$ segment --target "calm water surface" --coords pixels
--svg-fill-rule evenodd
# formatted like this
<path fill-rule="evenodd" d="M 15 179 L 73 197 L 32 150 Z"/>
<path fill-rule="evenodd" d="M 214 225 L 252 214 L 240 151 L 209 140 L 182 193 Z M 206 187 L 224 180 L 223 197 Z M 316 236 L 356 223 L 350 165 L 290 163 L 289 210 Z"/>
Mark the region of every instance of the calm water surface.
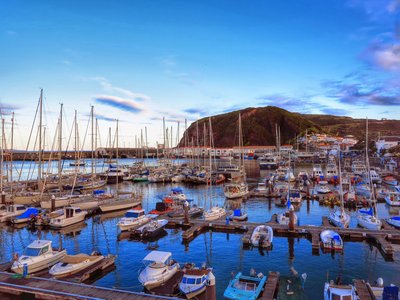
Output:
<path fill-rule="evenodd" d="M 217 299 L 221 299 L 232 273 L 241 271 L 248 275 L 251 268 L 268 275 L 268 271 L 279 271 L 282 276 L 291 277 L 293 268 L 300 274 L 307 273 L 304 299 L 323 299 L 323 286 L 329 271 L 329 278 L 333 279 L 340 274 L 344 283 L 350 283 L 353 278 L 360 278 L 373 282 L 379 277 L 383 278 L 386 284 L 393 283 L 400 285 L 400 247 L 395 247 L 394 261 L 385 261 L 377 248 L 365 242 L 345 242 L 344 253 L 334 255 L 322 253 L 318 256 L 312 255 L 311 243 L 306 239 L 299 239 L 274 237 L 273 249 L 267 252 L 256 249 L 246 250 L 242 248 L 241 235 L 210 232 L 200 235 L 188 245 L 183 245 L 180 230 L 166 229 L 168 234 L 155 242 L 147 243 L 118 239 L 119 232 L 116 225 L 123 212 L 115 214 L 89 218 L 83 223 L 61 231 L 46 230 L 41 232 L 41 238 L 51 239 L 56 247 L 61 242 L 70 254 L 87 253 L 97 250 L 104 254 L 117 254 L 116 269 L 94 283 L 99 286 L 112 287 L 137 291 L 142 290 L 137 278 L 145 255 L 153 249 L 173 252 L 174 259 L 180 262 L 194 262 L 199 265 L 205 262 L 213 267 L 217 282 Z M 270 220 L 271 216 L 284 210 L 276 207 L 266 199 L 250 199 L 245 202 L 225 200 L 221 186 L 212 187 L 213 203 L 230 207 L 243 206 L 249 214 L 249 221 L 261 222 Z M 3 225 L 0 231 L 0 261 L 10 260 L 14 252 L 21 252 L 32 241 L 38 238 L 38 232 L 30 232 L 24 228 L 18 229 Z M 161 196 L 167 194 L 174 185 L 168 184 L 124 183 L 119 186 L 123 190 L 140 190 L 143 194 L 143 207 L 147 210 L 152 210 Z M 328 215 L 330 209 L 319 205 L 317 201 L 310 201 L 308 206 L 304 201 L 298 213 L 300 224 L 320 225 L 322 215 Z M 205 186 L 193 187 L 182 186 L 188 198 L 202 206 L 210 207 L 209 201 L 205 201 L 206 190 Z M 399 214 L 398 210 L 388 208 L 385 204 L 379 204 L 378 208 L 380 217 L 386 217 L 392 214 Z M 353 212 L 351 227 L 356 227 L 356 220 Z"/>

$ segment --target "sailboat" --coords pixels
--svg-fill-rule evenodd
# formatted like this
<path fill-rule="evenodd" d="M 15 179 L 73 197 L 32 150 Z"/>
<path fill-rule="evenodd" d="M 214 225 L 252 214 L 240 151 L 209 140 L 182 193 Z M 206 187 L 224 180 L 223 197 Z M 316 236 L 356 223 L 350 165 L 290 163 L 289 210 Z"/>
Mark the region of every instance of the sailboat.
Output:
<path fill-rule="evenodd" d="M 291 203 L 290 197 L 291 191 L 290 192 L 291 186 L 290 181 L 288 181 L 287 203 L 287 207 L 288 209 L 284 212 L 277 215 L 277 222 L 282 225 L 289 225 L 289 221 L 290 221 L 289 217 L 290 215 L 290 211 L 295 209 Z M 296 225 L 298 221 L 298 217 L 297 216 L 293 211 L 294 222 Z M 290 162 L 291 158 L 290 155 L 290 151 L 289 154 L 289 170 L 290 168 Z"/>
<path fill-rule="evenodd" d="M 240 162 L 239 168 L 242 175 L 237 178 L 235 178 L 230 182 L 224 185 L 224 193 L 226 198 L 231 199 L 241 198 L 247 196 L 249 192 L 248 186 L 246 180 L 246 174 L 244 164 L 243 142 L 242 129 L 241 116 L 239 113 L 239 147 L 242 151 L 239 160 L 239 164 Z"/>
<path fill-rule="evenodd" d="M 340 210 L 336 210 L 330 213 L 328 217 L 329 221 L 335 226 L 342 228 L 347 228 L 349 227 L 350 217 L 345 211 L 344 207 L 343 196 L 342 178 L 341 171 L 341 162 L 340 151 L 338 151 L 339 159 L 338 157 L 339 171 L 339 183 L 340 191 L 339 191 L 341 203 Z"/>
<path fill-rule="evenodd" d="M 375 193 L 371 179 L 369 175 L 370 173 L 370 169 L 368 153 L 368 119 L 366 119 L 366 157 L 367 173 L 368 179 L 371 189 L 371 198 L 372 206 L 369 210 L 361 209 L 358 211 L 357 222 L 358 220 L 358 225 L 364 228 L 371 230 L 380 230 L 382 226 L 381 220 L 377 216 Z"/>
<path fill-rule="evenodd" d="M 207 192 L 209 189 L 210 193 L 210 209 L 204 212 L 204 219 L 209 221 L 211 220 L 215 220 L 224 217 L 226 214 L 226 210 L 222 207 L 216 206 L 212 206 L 212 199 L 211 178 L 212 168 L 211 153 L 211 149 L 213 148 L 212 127 L 211 122 L 211 118 L 209 118 L 210 141 L 209 162 L 210 171 L 208 174 L 209 178 L 207 179 L 210 179 L 206 181 L 207 187 Z"/>

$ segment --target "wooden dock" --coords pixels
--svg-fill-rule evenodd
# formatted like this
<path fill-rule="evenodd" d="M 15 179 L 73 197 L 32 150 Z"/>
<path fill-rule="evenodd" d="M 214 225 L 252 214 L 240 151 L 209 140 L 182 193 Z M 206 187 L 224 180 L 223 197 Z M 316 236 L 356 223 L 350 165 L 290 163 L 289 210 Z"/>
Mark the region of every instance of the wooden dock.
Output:
<path fill-rule="evenodd" d="M 225 219 L 221 219 L 213 221 L 206 221 L 197 219 L 185 224 L 182 220 L 168 219 L 170 228 L 181 228 L 185 230 L 182 235 L 182 240 L 185 244 L 191 241 L 198 235 L 207 230 L 230 233 L 243 233 L 242 241 L 244 245 L 251 245 L 250 238 L 255 227 L 259 225 L 266 225 L 271 226 L 274 232 L 274 236 L 281 237 L 303 237 L 311 240 L 313 254 L 319 255 L 320 240 L 319 236 L 322 231 L 328 229 L 333 229 L 340 234 L 344 241 L 373 241 L 386 259 L 393 260 L 394 251 L 391 245 L 393 243 L 400 244 L 400 230 L 386 227 L 380 231 L 376 231 L 359 228 L 350 228 L 346 229 L 335 227 L 329 223 L 327 217 L 322 217 L 321 226 L 313 226 L 307 225 L 299 226 L 295 226 L 294 231 L 290 231 L 287 225 L 281 225 L 276 222 L 276 215 L 273 215 L 270 221 L 262 223 L 244 222 L 231 222 L 227 223 Z"/>
<path fill-rule="evenodd" d="M 138 292 L 134 292 L 88 285 L 69 282 L 45 278 L 36 277 L 22 278 L 13 274 L 4 272 L 0 272 L 0 295 L 3 294 L 9 296 L 13 299 L 42 299 L 61 300 L 74 299 L 78 300 L 83 299 L 87 300 L 98 299 L 112 300 L 116 299 L 133 300 L 147 300 L 170 299 L 178 299 L 176 298 L 151 295 Z"/>
<path fill-rule="evenodd" d="M 356 289 L 356 292 L 359 297 L 359 299 L 366 300 L 374 300 L 376 299 L 372 292 L 368 287 L 365 281 L 363 280 L 356 279 L 355 281 L 354 279 L 354 285 Z"/>
<path fill-rule="evenodd" d="M 278 291 L 279 287 L 279 279 L 280 275 L 279 272 L 269 272 L 268 278 L 261 296 L 259 299 L 262 300 L 273 300 L 277 298 Z"/>

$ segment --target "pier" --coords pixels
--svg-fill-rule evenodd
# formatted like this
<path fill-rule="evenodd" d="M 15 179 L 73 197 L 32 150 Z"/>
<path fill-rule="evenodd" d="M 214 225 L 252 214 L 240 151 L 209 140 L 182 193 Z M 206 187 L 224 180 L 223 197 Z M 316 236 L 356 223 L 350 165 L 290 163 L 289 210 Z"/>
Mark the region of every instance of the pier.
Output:
<path fill-rule="evenodd" d="M 166 297 L 154 295 L 149 295 L 144 293 L 127 291 L 88 285 L 69 282 L 45 278 L 35 277 L 23 278 L 7 272 L 0 272 L 0 296 L 4 295 L 8 296 L 12 299 L 50 299 L 55 300 L 86 299 L 98 299 L 113 300 L 117 299 L 132 300 L 147 300 L 170 299 L 178 299 L 171 297 Z"/>
<path fill-rule="evenodd" d="M 361 228 L 350 228 L 346 229 L 335 227 L 330 224 L 326 216 L 322 217 L 322 222 L 321 226 L 313 226 L 309 225 L 295 226 L 294 230 L 290 230 L 288 226 L 276 223 L 276 215 L 273 215 L 270 221 L 262 223 L 246 222 L 228 222 L 224 219 L 220 219 L 213 221 L 200 220 L 198 219 L 192 220 L 188 223 L 181 220 L 164 217 L 169 221 L 168 228 L 180 228 L 184 230 L 182 233 L 182 242 L 187 245 L 200 234 L 208 230 L 218 232 L 243 234 L 242 241 L 245 246 L 251 246 L 251 236 L 255 228 L 260 225 L 268 225 L 274 230 L 274 236 L 281 237 L 300 237 L 309 239 L 311 242 L 312 253 L 319 256 L 320 242 L 320 233 L 324 230 L 329 229 L 334 230 L 339 233 L 344 241 L 364 241 L 373 242 L 377 247 L 385 259 L 392 260 L 394 252 L 392 244 L 400 244 L 400 230 L 386 226 L 382 230 L 378 231 L 369 230 Z"/>

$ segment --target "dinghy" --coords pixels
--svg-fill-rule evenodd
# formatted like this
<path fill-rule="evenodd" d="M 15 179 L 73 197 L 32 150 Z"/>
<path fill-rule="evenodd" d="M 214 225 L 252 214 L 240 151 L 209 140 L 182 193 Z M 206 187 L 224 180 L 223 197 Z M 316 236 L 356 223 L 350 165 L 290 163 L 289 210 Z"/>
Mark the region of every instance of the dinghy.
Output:
<path fill-rule="evenodd" d="M 145 211 L 142 209 L 131 209 L 133 210 L 128 210 L 125 215 L 117 224 L 117 225 L 121 231 L 126 231 L 137 227 L 145 224 L 149 222 L 156 217 L 157 217 L 157 215 L 153 215 L 151 214 L 145 215 Z"/>
<path fill-rule="evenodd" d="M 104 259 L 104 256 L 95 253 L 91 255 L 84 254 L 70 255 L 64 256 L 61 261 L 56 264 L 50 269 L 49 274 L 56 278 L 60 278 L 72 275 L 80 271 L 85 269 L 94 264 Z"/>
<path fill-rule="evenodd" d="M 25 249 L 25 253 L 14 262 L 11 268 L 12 271 L 19 274 L 24 274 L 24 265 L 26 265 L 27 271 L 26 269 L 27 274 L 35 273 L 48 268 L 59 262 L 63 257 L 67 254 L 65 249 L 59 251 L 52 248 L 52 241 L 46 240 L 35 240 Z"/>
<path fill-rule="evenodd" d="M 176 274 L 179 268 L 179 264 L 172 259 L 172 253 L 168 252 L 158 251 L 151 251 L 143 260 L 145 267 L 140 273 L 138 278 L 141 284 L 148 290 L 150 290 L 163 284 Z"/>
<path fill-rule="evenodd" d="M 259 277 L 245 276 L 240 272 L 230 282 L 224 293 L 224 298 L 234 300 L 238 299 L 245 300 L 253 300 L 257 299 L 260 295 L 266 282 L 267 278 L 266 276 Z"/>
<path fill-rule="evenodd" d="M 229 219 L 233 221 L 246 221 L 248 218 L 248 214 L 240 209 L 235 209 L 233 212 L 233 214 L 229 216 Z"/>
<path fill-rule="evenodd" d="M 254 247 L 264 248 L 268 248 L 271 247 L 273 239 L 273 231 L 271 227 L 266 225 L 258 225 L 254 230 L 251 236 L 251 242 Z"/>
<path fill-rule="evenodd" d="M 220 218 L 225 216 L 226 215 L 226 211 L 224 208 L 216 206 L 215 206 L 208 210 L 204 213 L 204 219 L 208 221 L 216 220 Z"/>
<path fill-rule="evenodd" d="M 133 234 L 134 236 L 138 236 L 141 238 L 148 238 L 155 237 L 161 233 L 166 225 L 168 224 L 168 220 L 162 219 L 160 220 L 155 220 L 151 221 L 135 230 Z"/>
<path fill-rule="evenodd" d="M 343 243 L 342 239 L 338 233 L 334 231 L 330 230 L 325 230 L 320 233 L 321 242 L 322 246 L 324 249 L 333 250 L 342 250 L 343 248 Z"/>

